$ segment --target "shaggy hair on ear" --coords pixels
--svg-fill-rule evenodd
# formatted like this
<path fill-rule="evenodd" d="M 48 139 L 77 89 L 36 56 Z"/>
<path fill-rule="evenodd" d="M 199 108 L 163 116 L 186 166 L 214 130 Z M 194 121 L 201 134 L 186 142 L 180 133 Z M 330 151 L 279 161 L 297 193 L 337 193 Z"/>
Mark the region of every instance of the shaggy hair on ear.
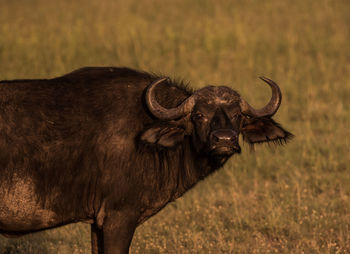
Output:
<path fill-rule="evenodd" d="M 256 118 L 248 119 L 246 124 L 242 127 L 243 140 L 251 145 L 263 143 L 273 143 L 277 145 L 284 145 L 295 136 L 287 131 L 278 123 L 273 120 L 274 119 L 263 117 L 265 118 Z"/>

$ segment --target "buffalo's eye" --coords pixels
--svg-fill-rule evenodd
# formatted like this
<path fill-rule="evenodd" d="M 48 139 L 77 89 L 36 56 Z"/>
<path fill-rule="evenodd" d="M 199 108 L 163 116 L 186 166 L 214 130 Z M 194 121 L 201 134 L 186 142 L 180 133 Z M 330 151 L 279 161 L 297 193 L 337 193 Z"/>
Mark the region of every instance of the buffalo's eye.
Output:
<path fill-rule="evenodd" d="M 242 119 L 243 119 L 241 115 L 233 115 L 231 118 L 231 122 L 238 125 L 239 127 L 242 123 Z"/>
<path fill-rule="evenodd" d="M 232 123 L 233 122 L 234 122 L 240 119 L 240 116 L 238 115 L 235 115 L 231 116 Z"/>
<path fill-rule="evenodd" d="M 244 114 L 242 114 L 243 118 L 250 119 L 251 117 L 251 116 Z"/>
<path fill-rule="evenodd" d="M 193 119 L 196 120 L 200 120 L 205 118 L 205 117 L 201 112 L 197 112 L 193 115 Z"/>

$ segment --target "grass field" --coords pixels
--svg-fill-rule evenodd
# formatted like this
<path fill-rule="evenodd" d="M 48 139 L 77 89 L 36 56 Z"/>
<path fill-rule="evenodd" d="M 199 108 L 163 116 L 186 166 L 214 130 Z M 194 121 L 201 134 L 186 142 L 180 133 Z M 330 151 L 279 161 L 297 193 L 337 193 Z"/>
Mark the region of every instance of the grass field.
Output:
<path fill-rule="evenodd" d="M 268 101 L 271 91 L 256 78 L 262 74 L 280 83 L 284 96 L 281 108 L 275 118 L 296 136 L 286 147 L 258 146 L 253 153 L 246 144 L 241 155 L 233 157 L 223 169 L 199 184 L 185 195 L 138 228 L 132 243 L 131 253 L 350 253 L 350 16 L 350 2 L 346 0 L 288 0 L 284 1 L 222 0 L 131 0 L 127 1 L 67 0 L 54 1 L 34 0 L 0 0 L 0 79 L 55 77 L 83 66 L 126 66 L 183 78 L 191 82 L 191 86 L 198 88 L 208 84 L 226 85 L 238 90 L 253 106 L 260 107 Z M 0 238 L 0 253 L 88 253 L 90 249 L 90 233 L 88 225 L 78 224 L 14 239 Z"/>

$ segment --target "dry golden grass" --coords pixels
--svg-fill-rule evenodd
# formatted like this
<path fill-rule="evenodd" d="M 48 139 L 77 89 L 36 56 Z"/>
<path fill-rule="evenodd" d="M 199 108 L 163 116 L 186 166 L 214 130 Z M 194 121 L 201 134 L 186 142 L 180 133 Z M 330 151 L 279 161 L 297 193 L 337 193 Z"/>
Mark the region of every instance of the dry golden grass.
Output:
<path fill-rule="evenodd" d="M 209 84 L 223 84 L 235 88 L 254 106 L 262 106 L 270 95 L 267 88 L 259 84 L 257 76 L 264 75 L 278 81 L 284 94 L 283 102 L 276 119 L 297 136 L 284 148 L 256 147 L 256 152 L 250 152 L 248 147 L 244 147 L 242 155 L 233 157 L 226 167 L 202 182 L 184 196 L 138 228 L 131 249 L 131 253 L 350 253 L 350 176 L 349 171 L 350 127 L 350 2 L 346 0 L 245 1 L 173 0 L 114 1 L 80 0 L 70 1 L 18 0 L 14 1 L 0 0 L 0 79 L 51 77 L 60 75 L 82 66 L 100 65 L 127 66 L 186 79 L 196 88 Z M 0 253 L 85 253 L 89 251 L 89 227 L 85 225 L 71 225 L 59 229 L 23 237 L 16 240 L 0 237 Z"/>

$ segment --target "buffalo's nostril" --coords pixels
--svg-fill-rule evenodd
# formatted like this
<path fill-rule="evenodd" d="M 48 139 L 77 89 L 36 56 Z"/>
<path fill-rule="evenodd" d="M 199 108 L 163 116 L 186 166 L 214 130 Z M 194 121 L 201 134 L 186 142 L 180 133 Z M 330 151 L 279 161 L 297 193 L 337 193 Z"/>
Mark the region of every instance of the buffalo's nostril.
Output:
<path fill-rule="evenodd" d="M 217 142 L 220 141 L 220 137 L 214 134 L 213 135 L 213 141 Z"/>

